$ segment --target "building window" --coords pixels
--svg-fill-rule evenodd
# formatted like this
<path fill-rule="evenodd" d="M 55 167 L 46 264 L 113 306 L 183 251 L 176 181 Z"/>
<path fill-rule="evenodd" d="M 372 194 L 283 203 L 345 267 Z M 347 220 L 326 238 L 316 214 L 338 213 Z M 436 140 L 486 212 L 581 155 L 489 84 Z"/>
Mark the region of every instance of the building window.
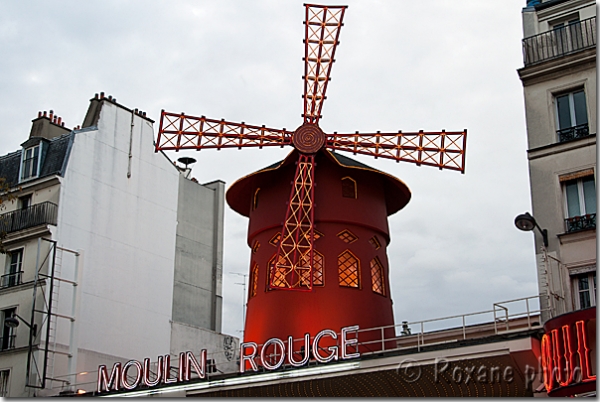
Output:
<path fill-rule="evenodd" d="M 278 254 L 275 254 L 270 260 L 268 264 L 268 269 L 269 274 L 267 277 L 267 289 L 270 289 L 272 287 L 279 287 L 281 288 L 289 286 L 286 280 L 286 275 L 288 270 L 282 266 L 285 262 L 285 258 L 282 256 L 279 257 L 280 264 L 277 268 L 275 264 L 275 260 Z"/>
<path fill-rule="evenodd" d="M 19 202 L 19 206 L 21 210 L 25 210 L 29 208 L 31 206 L 32 198 L 32 194 L 29 194 L 18 198 Z"/>
<path fill-rule="evenodd" d="M 4 398 L 9 396 L 9 392 L 8 394 L 9 388 L 9 382 L 10 372 L 9 368 L 4 370 L 0 370 L 0 397 Z"/>
<path fill-rule="evenodd" d="M 2 325 L 2 336 L 0 339 L 0 350 L 2 351 L 15 348 L 15 338 L 14 329 L 5 325 Z M 9 309 L 2 310 L 0 315 L 3 323 L 5 322 L 6 318 L 13 317 L 16 313 L 16 308 L 11 308 Z"/>
<path fill-rule="evenodd" d="M 596 227 L 596 194 L 594 177 L 590 175 L 583 177 L 564 181 L 563 185 L 565 196 L 566 208 L 566 218 L 565 220 L 567 233 L 587 229 L 592 229 Z"/>
<path fill-rule="evenodd" d="M 374 235 L 370 240 L 369 238 L 369 243 L 377 250 L 381 248 L 381 244 L 376 235 Z"/>
<path fill-rule="evenodd" d="M 582 309 L 594 306 L 596 305 L 596 272 L 591 272 L 576 276 L 574 280 L 575 298 L 576 306 L 578 309 Z"/>
<path fill-rule="evenodd" d="M 253 254 L 257 252 L 260 247 L 260 242 L 256 241 L 255 241 L 253 246 L 252 248 L 252 252 Z"/>
<path fill-rule="evenodd" d="M 250 298 L 251 298 L 257 295 L 259 267 L 257 263 L 254 263 L 252 267 L 252 268 L 250 276 Z"/>
<path fill-rule="evenodd" d="M 384 272 L 383 266 L 377 257 L 370 261 L 372 285 L 372 291 L 381 295 L 385 295 Z"/>
<path fill-rule="evenodd" d="M 583 39 L 581 21 L 580 23 L 579 17 L 573 17 L 568 20 L 554 24 L 552 27 L 557 53 L 560 55 L 569 53 L 583 48 Z"/>
<path fill-rule="evenodd" d="M 38 177 L 39 173 L 40 151 L 40 144 L 32 147 L 28 148 L 23 151 L 22 159 L 21 174 L 21 180 L 25 180 Z"/>
<path fill-rule="evenodd" d="M 0 287 L 5 288 L 15 286 L 21 284 L 22 274 L 23 248 L 15 250 L 11 250 L 7 255 L 6 264 L 4 274 L 1 278 Z"/>
<path fill-rule="evenodd" d="M 557 125 L 558 128 L 557 133 L 558 141 L 562 142 L 584 137 L 588 136 L 589 132 L 585 91 L 582 89 L 576 91 L 555 96 L 556 107 Z"/>
<path fill-rule="evenodd" d="M 357 188 L 356 181 L 353 179 L 349 177 L 345 177 L 341 179 L 342 185 L 342 196 L 346 198 L 352 198 L 356 199 L 357 197 Z"/>
<path fill-rule="evenodd" d="M 269 241 L 270 244 L 276 247 L 279 243 L 281 238 L 281 232 L 277 232 Z"/>
<path fill-rule="evenodd" d="M 259 198 L 260 187 L 259 189 L 258 187 L 255 191 L 253 199 L 252 209 L 255 210 L 258 208 Z"/>
<path fill-rule="evenodd" d="M 348 244 L 352 243 L 358 239 L 358 237 L 348 230 L 346 229 L 341 232 L 337 234 L 337 237 L 341 239 L 343 241 Z"/>
<path fill-rule="evenodd" d="M 353 255 L 348 249 L 338 256 L 338 261 L 339 283 L 340 286 L 349 287 L 360 288 L 360 264 L 358 258 Z"/>

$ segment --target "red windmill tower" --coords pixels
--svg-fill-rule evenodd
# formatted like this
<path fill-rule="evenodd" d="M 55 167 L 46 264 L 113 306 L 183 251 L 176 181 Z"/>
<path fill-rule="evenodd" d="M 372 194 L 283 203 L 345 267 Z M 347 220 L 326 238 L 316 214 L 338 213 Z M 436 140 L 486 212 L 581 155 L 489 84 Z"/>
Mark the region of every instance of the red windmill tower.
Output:
<path fill-rule="evenodd" d="M 303 124 L 293 131 L 256 126 L 162 111 L 156 150 L 212 149 L 279 146 L 290 145 L 294 148 L 285 160 L 238 180 L 227 191 L 227 201 L 234 210 L 249 218 L 248 243 L 251 248 L 250 279 L 244 340 L 262 343 L 271 338 L 302 338 L 305 333 L 315 334 L 326 327 L 338 332 L 344 326 L 359 325 L 362 329 L 394 325 L 388 277 L 387 246 L 390 240 L 387 217 L 404 207 L 410 199 L 410 190 L 398 179 L 332 151 L 344 151 L 464 172 L 466 131 L 454 132 L 378 133 L 325 134 L 319 126 L 319 122 L 344 15 L 347 6 L 305 5 L 304 107 Z M 386 329 L 386 337 L 393 336 L 394 328 Z"/>

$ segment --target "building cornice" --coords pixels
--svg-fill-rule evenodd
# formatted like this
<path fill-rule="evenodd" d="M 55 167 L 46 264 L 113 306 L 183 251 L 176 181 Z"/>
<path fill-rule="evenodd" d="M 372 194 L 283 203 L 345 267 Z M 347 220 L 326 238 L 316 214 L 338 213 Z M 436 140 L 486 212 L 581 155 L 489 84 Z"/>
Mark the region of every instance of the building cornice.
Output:
<path fill-rule="evenodd" d="M 589 69 L 596 69 L 596 47 L 589 48 L 577 53 L 561 57 L 518 69 L 517 71 L 524 87 L 544 81 L 570 75 L 576 72 L 583 71 Z"/>
<path fill-rule="evenodd" d="M 547 19 L 555 16 L 558 14 L 576 11 L 582 8 L 587 7 L 594 4 L 595 2 L 588 0 L 577 0 L 573 1 L 565 0 L 553 0 L 536 5 L 535 9 L 538 14 L 538 19 L 541 20 Z"/>
<path fill-rule="evenodd" d="M 588 136 L 583 138 L 565 142 L 555 143 L 536 148 L 531 149 L 527 150 L 529 160 L 532 160 L 549 156 L 568 151 L 576 149 L 583 148 L 596 145 L 596 134 L 592 134 Z"/>

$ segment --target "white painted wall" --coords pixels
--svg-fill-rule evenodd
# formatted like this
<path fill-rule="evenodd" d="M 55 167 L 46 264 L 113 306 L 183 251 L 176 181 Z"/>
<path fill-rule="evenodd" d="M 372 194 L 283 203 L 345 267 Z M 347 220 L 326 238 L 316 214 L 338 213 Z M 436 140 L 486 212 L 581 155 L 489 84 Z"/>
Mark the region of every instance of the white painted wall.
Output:
<path fill-rule="evenodd" d="M 59 245 L 85 251 L 80 313 L 79 348 L 129 359 L 137 359 L 169 353 L 174 267 L 177 199 L 179 172 L 162 154 L 153 152 L 153 132 L 151 123 L 128 111 L 109 102 L 104 102 L 96 130 L 88 129 L 77 132 L 61 188 L 58 231 Z M 130 133 L 132 141 L 131 177 L 127 177 L 129 159 Z"/>

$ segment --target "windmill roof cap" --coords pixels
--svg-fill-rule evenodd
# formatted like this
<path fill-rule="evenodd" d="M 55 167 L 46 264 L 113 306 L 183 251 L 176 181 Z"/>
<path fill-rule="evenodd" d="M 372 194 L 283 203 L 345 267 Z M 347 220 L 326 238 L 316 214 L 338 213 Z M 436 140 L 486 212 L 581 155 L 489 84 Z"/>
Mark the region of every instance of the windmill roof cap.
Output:
<path fill-rule="evenodd" d="M 388 215 L 391 215 L 403 208 L 409 201 L 411 197 L 411 193 L 409 189 L 403 181 L 393 176 L 335 152 L 327 150 L 321 151 L 331 160 L 343 168 L 352 169 L 356 169 L 382 176 L 385 181 L 385 189 L 387 209 Z M 296 161 L 298 152 L 294 150 L 284 159 L 239 179 L 232 184 L 227 191 L 226 195 L 226 199 L 231 208 L 242 215 L 248 217 L 250 213 L 250 200 L 255 191 L 256 183 L 260 179 L 262 175 L 277 171 L 279 169 Z"/>

